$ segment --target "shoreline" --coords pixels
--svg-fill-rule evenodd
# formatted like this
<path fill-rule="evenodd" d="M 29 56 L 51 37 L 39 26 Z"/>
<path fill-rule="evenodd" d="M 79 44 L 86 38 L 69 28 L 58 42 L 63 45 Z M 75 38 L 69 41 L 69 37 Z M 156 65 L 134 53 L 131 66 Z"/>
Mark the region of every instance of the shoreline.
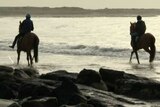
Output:
<path fill-rule="evenodd" d="M 0 16 L 5 17 L 10 16 L 14 17 L 19 16 L 23 16 L 27 13 L 29 13 L 33 15 L 31 16 L 38 17 L 134 17 L 140 14 L 141 15 L 144 17 L 151 17 L 160 15 L 160 9 L 107 9 L 109 8 L 101 9 L 85 9 L 77 7 L 61 7 L 57 8 L 41 7 L 0 7 Z"/>

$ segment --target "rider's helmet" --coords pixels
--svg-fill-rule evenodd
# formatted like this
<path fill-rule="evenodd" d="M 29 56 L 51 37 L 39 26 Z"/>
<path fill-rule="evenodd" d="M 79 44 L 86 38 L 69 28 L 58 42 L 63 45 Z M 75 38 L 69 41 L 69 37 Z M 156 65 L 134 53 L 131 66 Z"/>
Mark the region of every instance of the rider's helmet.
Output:
<path fill-rule="evenodd" d="M 141 20 L 142 18 L 139 14 L 137 17 L 137 20 Z"/>
<path fill-rule="evenodd" d="M 28 12 L 26 15 L 27 20 L 28 19 L 32 18 L 31 17 L 31 16 Z"/>

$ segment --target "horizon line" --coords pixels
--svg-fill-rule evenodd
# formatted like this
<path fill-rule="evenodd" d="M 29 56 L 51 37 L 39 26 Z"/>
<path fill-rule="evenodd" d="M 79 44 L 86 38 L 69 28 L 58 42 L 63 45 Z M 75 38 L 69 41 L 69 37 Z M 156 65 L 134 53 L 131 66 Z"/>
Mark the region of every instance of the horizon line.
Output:
<path fill-rule="evenodd" d="M 80 7 L 68 6 L 61 6 L 57 7 L 43 6 L 0 6 L 0 8 L 52 8 L 50 9 L 59 8 L 79 8 L 87 10 L 97 10 L 110 9 L 145 9 L 143 10 L 147 9 L 146 10 L 150 9 L 154 10 L 158 9 L 156 10 L 160 9 L 160 8 L 106 8 L 108 7 L 104 8 L 99 8 L 95 9 L 87 8 Z"/>

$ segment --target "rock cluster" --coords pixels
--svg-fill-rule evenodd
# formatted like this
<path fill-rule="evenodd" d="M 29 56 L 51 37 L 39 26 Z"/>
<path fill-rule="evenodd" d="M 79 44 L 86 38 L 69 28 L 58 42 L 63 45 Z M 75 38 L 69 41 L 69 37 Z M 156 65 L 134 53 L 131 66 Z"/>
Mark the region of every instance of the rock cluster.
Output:
<path fill-rule="evenodd" d="M 12 100 L 16 103 L 11 104 L 9 107 L 122 107 L 130 105 L 142 105 L 146 105 L 146 102 L 143 100 L 156 100 L 160 99 L 160 83 L 149 79 L 125 73 L 126 72 L 100 68 L 99 72 L 89 69 L 84 69 L 78 73 L 70 73 L 64 70 L 55 71 L 45 74 L 40 75 L 36 70 L 32 68 L 14 69 L 11 67 L 4 66 L 0 66 L 0 99 L 7 99 Z"/>

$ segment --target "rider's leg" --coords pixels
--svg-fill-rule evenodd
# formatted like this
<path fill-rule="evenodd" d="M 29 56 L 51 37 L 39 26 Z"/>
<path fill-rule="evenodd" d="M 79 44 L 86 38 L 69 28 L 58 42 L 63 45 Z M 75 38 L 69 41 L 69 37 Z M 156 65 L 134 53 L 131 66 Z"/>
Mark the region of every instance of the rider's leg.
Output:
<path fill-rule="evenodd" d="M 20 32 L 15 38 L 12 44 L 13 45 L 8 47 L 13 48 L 14 48 L 15 45 L 17 41 L 21 35 Z"/>

